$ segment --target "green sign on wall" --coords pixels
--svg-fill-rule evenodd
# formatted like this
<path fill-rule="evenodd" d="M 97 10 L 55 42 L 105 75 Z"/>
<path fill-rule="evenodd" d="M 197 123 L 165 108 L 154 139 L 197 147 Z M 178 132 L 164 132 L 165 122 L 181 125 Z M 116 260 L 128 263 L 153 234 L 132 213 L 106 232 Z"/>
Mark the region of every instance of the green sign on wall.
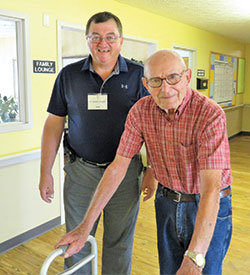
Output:
<path fill-rule="evenodd" d="M 245 59 L 241 58 L 239 58 L 238 67 L 238 78 L 237 93 L 244 93 L 244 88 L 245 72 Z"/>

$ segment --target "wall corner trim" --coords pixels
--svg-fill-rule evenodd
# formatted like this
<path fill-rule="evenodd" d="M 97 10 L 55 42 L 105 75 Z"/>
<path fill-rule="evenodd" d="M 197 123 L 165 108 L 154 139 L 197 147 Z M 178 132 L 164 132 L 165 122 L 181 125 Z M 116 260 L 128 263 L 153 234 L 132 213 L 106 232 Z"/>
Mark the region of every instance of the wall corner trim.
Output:
<path fill-rule="evenodd" d="M 0 168 L 1 168 L 17 164 L 29 161 L 36 159 L 40 159 L 41 155 L 41 150 L 39 149 L 37 150 L 33 150 L 28 152 L 12 155 L 7 156 L 3 157 L 0 157 Z"/>

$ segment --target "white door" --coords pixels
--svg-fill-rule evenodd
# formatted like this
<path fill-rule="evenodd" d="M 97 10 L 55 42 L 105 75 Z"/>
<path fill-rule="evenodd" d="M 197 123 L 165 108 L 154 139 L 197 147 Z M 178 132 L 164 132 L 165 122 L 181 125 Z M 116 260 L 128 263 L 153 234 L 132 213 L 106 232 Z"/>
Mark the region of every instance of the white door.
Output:
<path fill-rule="evenodd" d="M 173 46 L 173 50 L 177 52 L 184 60 L 188 69 L 189 67 L 192 71 L 192 76 L 190 84 L 190 86 L 192 89 L 196 89 L 196 49 L 181 47 L 183 46 Z"/>

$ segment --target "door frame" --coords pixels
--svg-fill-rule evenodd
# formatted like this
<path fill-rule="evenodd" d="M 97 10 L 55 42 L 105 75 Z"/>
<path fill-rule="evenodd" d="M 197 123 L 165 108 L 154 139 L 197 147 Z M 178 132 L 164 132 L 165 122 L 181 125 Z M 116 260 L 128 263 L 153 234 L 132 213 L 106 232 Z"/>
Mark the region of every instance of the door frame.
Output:
<path fill-rule="evenodd" d="M 61 32 L 63 27 L 78 31 L 85 32 L 85 28 L 84 25 L 66 22 L 64 21 L 57 20 L 57 55 L 58 73 L 62 68 L 62 32 Z M 63 142 L 62 140 L 58 151 L 59 156 L 59 160 L 60 178 L 59 176 L 60 184 L 60 206 L 61 220 L 61 224 L 64 224 L 65 222 L 64 200 L 63 198 L 64 180 L 65 177 L 64 172 L 64 155 Z"/>

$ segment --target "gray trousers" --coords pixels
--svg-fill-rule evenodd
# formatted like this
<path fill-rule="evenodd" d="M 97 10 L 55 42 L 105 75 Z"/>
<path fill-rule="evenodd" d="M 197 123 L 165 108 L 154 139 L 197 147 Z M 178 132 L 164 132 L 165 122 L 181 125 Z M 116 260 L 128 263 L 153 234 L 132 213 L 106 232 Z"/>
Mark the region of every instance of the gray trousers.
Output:
<path fill-rule="evenodd" d="M 134 232 L 139 209 L 140 191 L 142 164 L 140 156 L 135 156 L 131 162 L 126 175 L 124 179 L 111 199 L 103 210 L 103 223 L 104 227 L 102 259 L 102 274 L 131 274 L 132 253 Z M 82 220 L 89 206 L 90 202 L 99 182 L 103 175 L 105 168 L 98 167 L 87 163 L 77 158 L 76 162 L 66 164 L 64 169 L 66 173 L 64 189 L 64 201 L 65 207 L 66 229 L 68 232 L 75 228 Z M 84 257 L 90 254 L 90 246 L 88 242 L 80 252 L 65 260 L 65 268 L 70 267 Z M 91 264 L 89 263 L 73 274 L 91 274 Z M 92 228 L 91 235 L 95 235 L 99 219 L 98 219 Z"/>

